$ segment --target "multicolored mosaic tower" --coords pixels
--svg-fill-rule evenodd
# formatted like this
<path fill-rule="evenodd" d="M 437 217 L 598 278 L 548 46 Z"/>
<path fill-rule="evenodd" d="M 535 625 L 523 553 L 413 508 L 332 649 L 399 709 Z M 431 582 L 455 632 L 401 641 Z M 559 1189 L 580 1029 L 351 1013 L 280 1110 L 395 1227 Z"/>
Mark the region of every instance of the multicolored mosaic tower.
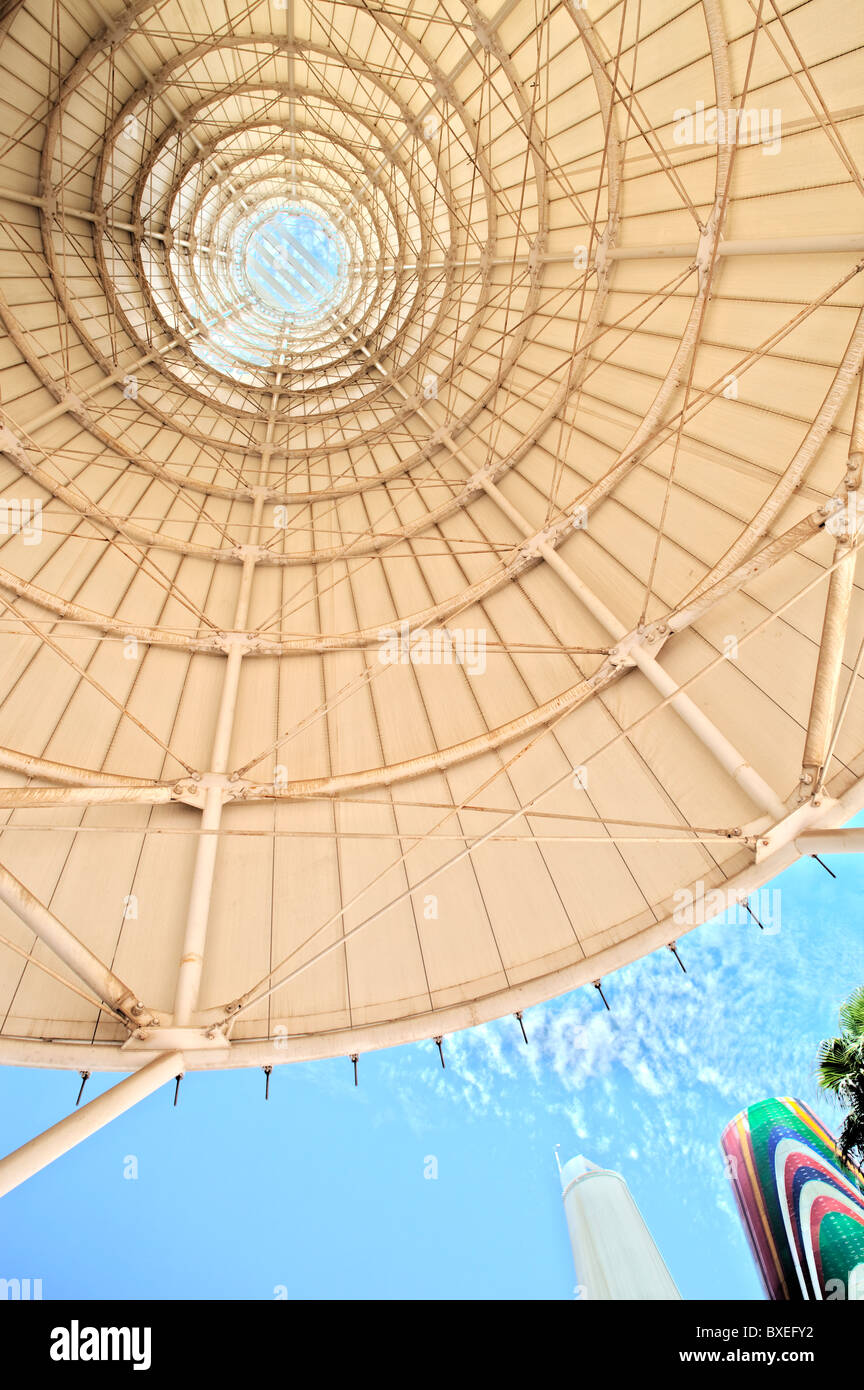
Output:
<path fill-rule="evenodd" d="M 841 1164 L 836 1140 L 804 1103 L 795 1098 L 779 1097 L 759 1101 L 737 1115 L 724 1130 L 721 1141 L 739 1211 L 768 1297 L 774 1300 L 864 1299 L 864 1174 L 855 1164 Z"/>

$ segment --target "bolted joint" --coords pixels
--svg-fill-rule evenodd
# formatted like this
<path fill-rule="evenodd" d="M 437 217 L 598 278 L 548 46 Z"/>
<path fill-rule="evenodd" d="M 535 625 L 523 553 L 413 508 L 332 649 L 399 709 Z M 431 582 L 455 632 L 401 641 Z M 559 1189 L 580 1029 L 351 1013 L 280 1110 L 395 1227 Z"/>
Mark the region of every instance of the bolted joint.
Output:
<path fill-rule="evenodd" d="M 672 629 L 666 620 L 658 620 L 647 625 L 639 631 L 641 638 L 640 645 L 654 647 L 653 656 L 662 647 L 672 634 Z"/>
<path fill-rule="evenodd" d="M 527 266 L 533 277 L 542 268 L 546 242 L 546 238 L 544 232 L 540 232 L 536 235 L 527 258 Z"/>
<path fill-rule="evenodd" d="M 814 764 L 808 764 L 803 766 L 799 780 L 797 791 L 797 801 L 799 805 L 809 802 L 814 805 L 820 804 L 815 799 L 815 795 L 818 790 L 823 770 L 821 766 Z"/>
<path fill-rule="evenodd" d="M 651 645 L 657 650 L 672 633 L 666 623 L 661 621 L 648 626 L 640 627 L 626 634 L 616 642 L 609 655 L 609 659 L 614 666 L 634 665 L 633 651 Z"/>
<path fill-rule="evenodd" d="M 553 525 L 539 531 L 534 535 L 526 539 L 519 547 L 519 554 L 528 559 L 540 558 L 543 548 L 556 538 L 556 529 Z"/>
<path fill-rule="evenodd" d="M 485 484 L 494 482 L 496 468 L 495 464 L 488 464 L 473 473 L 468 479 L 465 485 L 465 493 L 470 496 L 485 490 Z"/>
<path fill-rule="evenodd" d="M 115 1002 L 113 1006 L 116 1012 L 124 1016 L 132 1034 L 136 1036 L 140 1033 L 146 1034 L 148 1030 L 159 1026 L 159 1020 L 150 1012 L 142 1001 L 136 999 L 134 995 L 129 995 Z"/>
<path fill-rule="evenodd" d="M 633 659 L 629 652 L 620 650 L 616 647 L 610 651 L 607 659 L 610 665 L 616 669 L 623 669 L 634 665 Z"/>
<path fill-rule="evenodd" d="M 22 442 L 13 431 L 3 425 L 0 429 L 0 451 L 8 455 L 20 464 L 26 461 L 26 453 Z"/>
<path fill-rule="evenodd" d="M 614 223 L 611 219 L 606 225 L 596 247 L 594 259 L 594 268 L 600 281 L 604 281 L 608 276 L 610 267 L 609 262 L 609 256 L 616 228 Z"/>
<path fill-rule="evenodd" d="M 714 251 L 715 240 L 718 236 L 722 216 L 721 207 L 719 202 L 714 205 L 711 215 L 701 230 L 695 260 L 695 264 L 698 274 L 698 285 L 700 294 L 706 289 Z"/>
<path fill-rule="evenodd" d="M 227 656 L 233 649 L 239 649 L 245 655 L 256 646 L 256 640 L 253 635 L 245 632 L 220 633 L 218 649 Z"/>
<path fill-rule="evenodd" d="M 110 47 L 115 47 L 124 40 L 132 27 L 135 17 L 134 11 L 126 10 L 115 20 L 106 26 L 103 35 L 103 43 Z"/>

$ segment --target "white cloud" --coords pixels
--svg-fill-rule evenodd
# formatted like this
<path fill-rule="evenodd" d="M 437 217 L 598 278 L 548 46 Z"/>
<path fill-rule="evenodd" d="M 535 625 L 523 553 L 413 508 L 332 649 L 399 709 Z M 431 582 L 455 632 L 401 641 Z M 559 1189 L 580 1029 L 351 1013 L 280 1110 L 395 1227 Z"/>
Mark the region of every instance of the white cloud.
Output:
<path fill-rule="evenodd" d="M 605 990 L 612 1012 L 606 1012 L 590 987 L 526 1012 L 529 1048 L 510 1018 L 445 1039 L 446 1074 L 428 1047 L 398 1050 L 387 1056 L 388 1083 L 411 1125 L 431 1124 L 441 1105 L 468 1118 L 494 1116 L 504 1124 L 548 1128 L 549 1119 L 561 1118 L 562 1159 L 568 1148 L 635 1171 L 645 1183 L 666 1183 L 674 1170 L 682 1201 L 690 1195 L 689 1223 L 707 1219 L 711 1210 L 739 1225 L 719 1150 L 720 1131 L 741 1107 L 770 1094 L 797 1093 L 836 1127 L 837 1116 L 815 1085 L 815 1056 L 820 1038 L 832 1030 L 838 1003 L 864 975 L 864 959 L 853 924 L 839 912 L 831 931 L 814 932 L 812 923 L 825 917 L 817 885 L 815 905 L 807 906 L 814 887 L 785 889 L 782 931 L 765 935 L 751 925 L 710 924 L 684 939 L 681 950 L 689 971 L 684 976 L 664 950 L 608 978 Z"/>

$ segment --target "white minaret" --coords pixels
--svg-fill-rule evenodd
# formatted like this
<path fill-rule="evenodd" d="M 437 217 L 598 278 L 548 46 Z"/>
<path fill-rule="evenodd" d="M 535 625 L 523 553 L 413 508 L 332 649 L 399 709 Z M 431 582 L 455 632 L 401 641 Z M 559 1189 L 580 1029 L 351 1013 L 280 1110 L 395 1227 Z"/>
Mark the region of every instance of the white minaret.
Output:
<path fill-rule="evenodd" d="M 680 1295 L 623 1177 L 617 1172 L 600 1168 L 581 1155 L 559 1166 L 564 1206 L 576 1269 L 578 1297 L 588 1300 L 677 1300 Z"/>

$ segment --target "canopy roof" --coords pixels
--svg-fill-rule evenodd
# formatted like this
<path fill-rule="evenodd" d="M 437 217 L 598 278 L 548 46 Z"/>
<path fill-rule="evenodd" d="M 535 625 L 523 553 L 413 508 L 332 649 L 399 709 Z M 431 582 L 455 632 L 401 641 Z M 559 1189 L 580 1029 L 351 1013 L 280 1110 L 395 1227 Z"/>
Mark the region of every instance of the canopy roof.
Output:
<path fill-rule="evenodd" d="M 468 1 L 14 0 L 0 7 L 0 313 L 6 332 L 0 360 L 0 1061 L 130 1069 L 157 1047 L 182 1046 L 189 1067 L 261 1065 L 427 1038 L 529 1006 L 674 942 L 728 898 L 744 897 L 799 854 L 806 827 L 840 824 L 864 804 L 863 604 L 855 577 L 862 438 L 862 9 L 843 0 L 622 0 L 618 3 L 506 0 L 495 14 Z"/>

